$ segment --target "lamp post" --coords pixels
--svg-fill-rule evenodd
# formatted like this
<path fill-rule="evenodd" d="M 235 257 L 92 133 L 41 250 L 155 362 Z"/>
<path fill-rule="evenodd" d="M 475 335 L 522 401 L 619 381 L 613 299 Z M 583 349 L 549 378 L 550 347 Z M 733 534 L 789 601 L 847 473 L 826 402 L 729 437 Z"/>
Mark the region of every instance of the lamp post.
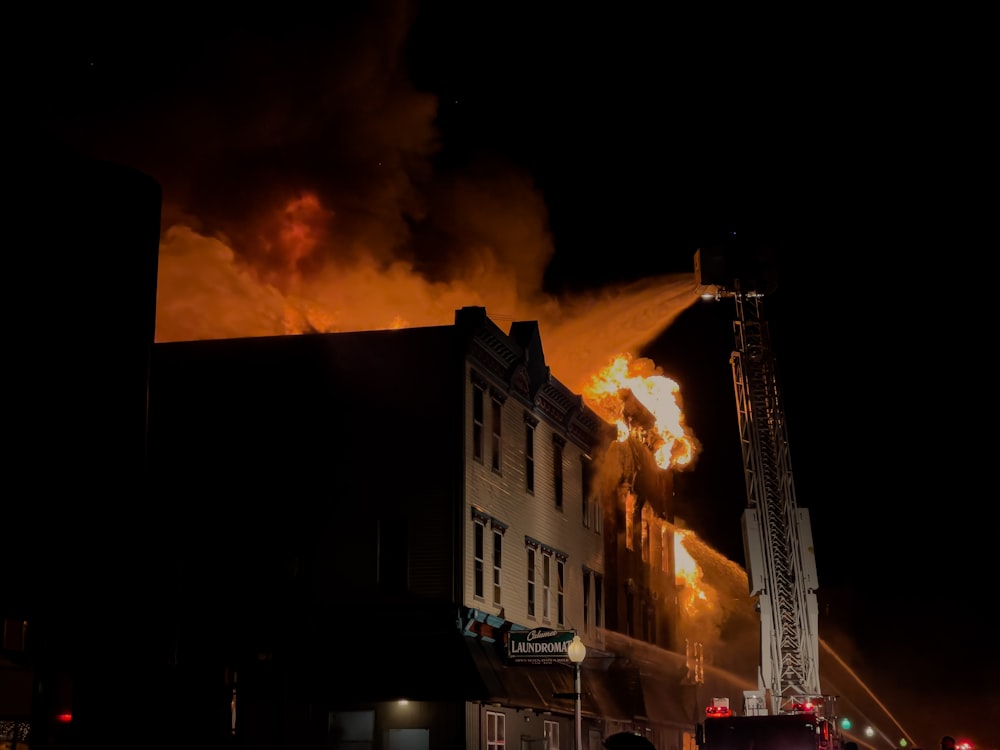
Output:
<path fill-rule="evenodd" d="M 567 649 L 567 656 L 574 666 L 575 673 L 574 678 L 575 712 L 575 741 L 574 750 L 583 750 L 582 737 L 581 696 L 581 664 L 585 658 L 587 649 L 577 634 L 573 638 Z"/>

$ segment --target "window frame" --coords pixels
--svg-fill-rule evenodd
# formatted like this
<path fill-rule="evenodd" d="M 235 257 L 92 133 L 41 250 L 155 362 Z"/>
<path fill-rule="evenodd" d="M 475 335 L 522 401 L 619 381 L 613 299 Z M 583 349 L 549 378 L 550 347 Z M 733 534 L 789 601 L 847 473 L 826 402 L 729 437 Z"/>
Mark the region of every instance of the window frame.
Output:
<path fill-rule="evenodd" d="M 640 548 L 641 558 L 643 562 L 648 564 L 650 562 L 651 546 L 651 535 L 649 519 L 643 516 L 640 521 Z"/>
<path fill-rule="evenodd" d="M 495 390 L 491 389 L 490 397 L 491 411 L 491 471 L 502 476 L 503 460 L 503 444 L 502 431 L 503 409 L 503 400 Z"/>
<path fill-rule="evenodd" d="M 542 550 L 542 621 L 546 623 L 551 622 L 551 563 L 554 556 L 549 550 Z"/>
<path fill-rule="evenodd" d="M 553 435 L 553 453 L 552 476 L 553 482 L 554 502 L 556 509 L 562 510 L 564 506 L 564 455 L 566 442 L 565 439 L 558 435 Z"/>
<path fill-rule="evenodd" d="M 484 434 L 485 394 L 485 384 L 477 374 L 472 372 L 472 451 L 473 459 L 480 463 L 484 463 Z"/>
<path fill-rule="evenodd" d="M 565 561 L 557 557 L 556 560 L 557 584 L 556 595 L 556 621 L 558 626 L 564 626 L 566 621 L 565 612 L 565 578 L 566 566 Z"/>
<path fill-rule="evenodd" d="M 485 743 L 486 750 L 503 750 L 506 746 L 506 714 L 498 711 L 486 710 Z"/>
<path fill-rule="evenodd" d="M 603 615 L 603 575 L 596 572 L 594 574 L 594 624 L 595 628 L 602 628 L 604 620 Z"/>
<path fill-rule="evenodd" d="M 526 565 L 527 569 L 526 573 L 527 581 L 527 615 L 529 619 L 535 619 L 537 615 L 536 613 L 537 581 L 537 548 L 532 545 L 528 545 L 526 549 L 527 553 Z"/>
<path fill-rule="evenodd" d="M 535 444 L 536 430 L 539 420 L 526 412 L 524 416 L 525 426 L 525 491 L 533 495 L 535 492 Z"/>
<path fill-rule="evenodd" d="M 485 600 L 485 540 L 486 520 L 479 517 L 473 517 L 474 531 L 473 552 L 474 566 L 474 584 L 473 595 L 475 599 Z"/>
<path fill-rule="evenodd" d="M 503 530 L 494 524 L 492 526 L 493 552 L 492 556 L 493 560 L 493 602 L 495 606 L 502 606 L 502 571 L 503 563 L 502 559 L 503 549 Z"/>

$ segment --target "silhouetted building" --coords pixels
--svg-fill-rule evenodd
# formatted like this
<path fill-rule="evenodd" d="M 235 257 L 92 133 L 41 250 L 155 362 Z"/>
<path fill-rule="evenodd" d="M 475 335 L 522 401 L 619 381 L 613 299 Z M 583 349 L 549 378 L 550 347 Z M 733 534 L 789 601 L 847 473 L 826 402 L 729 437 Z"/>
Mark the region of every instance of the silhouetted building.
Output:
<path fill-rule="evenodd" d="M 614 732 L 639 732 L 661 750 L 689 747 L 706 698 L 753 686 L 701 659 L 701 624 L 682 613 L 673 513 L 673 474 L 657 468 L 640 436 L 624 440 L 548 370 L 536 322 L 515 322 L 505 334 L 479 306 L 457 310 L 454 325 L 393 330 L 154 344 L 160 190 L 149 176 L 118 166 L 53 154 L 12 173 L 18 219 L 40 229 L 15 259 L 13 297 L 32 323 L 12 330 L 8 344 L 18 356 L 8 390 L 6 467 L 18 494 L 5 505 L 5 561 L 0 589 L 0 738 L 37 748 L 170 748 L 174 747 L 440 749 L 482 748 L 573 744 L 574 672 L 559 649 L 577 632 L 587 646 L 581 697 L 585 744 L 593 749 Z M 632 401 L 626 407 L 637 424 L 651 417 Z"/>
<path fill-rule="evenodd" d="M 5 295 L 8 313 L 4 417 L 4 472 L 8 489 L 3 504 L 3 562 L 0 566 L 0 620 L 4 624 L 0 668 L 0 732 L 35 748 L 78 746 L 135 747 L 133 729 L 148 726 L 147 703 L 136 690 L 143 677 L 134 666 L 152 660 L 144 633 L 146 574 L 137 580 L 135 571 L 146 566 L 133 545 L 156 530 L 144 480 L 147 394 L 154 331 L 161 196 L 160 185 L 148 175 L 120 165 L 86 159 L 35 137 L 11 141 L 4 169 L 5 225 L 8 229 Z"/>
<path fill-rule="evenodd" d="M 162 529 L 175 543 L 169 560 L 184 617 L 174 621 L 176 715 L 186 716 L 186 730 L 201 736 L 231 736 L 242 747 L 338 747 L 338 738 L 393 746 L 443 748 L 485 748 L 498 734 L 527 741 L 573 737 L 573 672 L 564 656 L 524 659 L 511 646 L 577 631 L 589 649 L 583 668 L 585 736 L 593 743 L 624 727 L 656 735 L 663 748 L 678 747 L 692 723 L 692 706 L 682 705 L 683 656 L 662 667 L 655 704 L 638 655 L 615 652 L 606 640 L 625 645 L 604 623 L 609 585 L 604 571 L 606 502 L 595 482 L 595 465 L 617 434 L 548 371 L 536 323 L 515 322 L 506 334 L 478 307 L 459 309 L 453 326 L 157 344 L 154 351 L 150 420 L 151 478 L 165 510 Z"/>

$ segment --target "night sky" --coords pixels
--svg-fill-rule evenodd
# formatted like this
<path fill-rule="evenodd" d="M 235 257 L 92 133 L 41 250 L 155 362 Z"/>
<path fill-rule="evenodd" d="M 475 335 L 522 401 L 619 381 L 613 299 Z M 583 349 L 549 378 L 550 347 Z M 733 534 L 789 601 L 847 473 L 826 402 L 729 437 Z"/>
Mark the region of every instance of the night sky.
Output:
<path fill-rule="evenodd" d="M 821 590 L 848 594 L 839 618 L 857 649 L 855 666 L 927 750 L 944 732 L 1000 745 L 1000 657 L 987 611 L 993 608 L 995 511 L 987 448 L 995 429 L 993 388 L 987 388 L 993 235 L 985 225 L 984 116 L 974 19 L 691 15 L 564 4 L 467 4 L 438 0 L 421 4 L 339 3 L 322 18 L 245 20 L 179 17 L 141 24 L 90 15 L 58 28 L 25 22 L 21 57 L 10 68 L 15 159 L 32 159 L 36 148 L 63 148 L 137 167 L 164 185 L 163 228 L 180 227 L 234 268 L 242 263 L 286 300 L 317 293 L 338 263 L 418 280 L 412 295 L 439 296 L 447 317 L 463 304 L 487 304 L 488 311 L 518 317 L 537 308 L 601 312 L 601 291 L 692 272 L 694 250 L 734 232 L 741 241 L 775 249 L 779 288 L 766 303 L 788 421 L 798 503 L 811 512 Z M 691 527 L 727 557 L 741 562 L 740 514 L 745 503 L 731 372 L 733 302 L 674 306 L 628 343 L 679 382 L 689 422 L 704 450 L 682 481 Z M 177 238 L 161 254 L 161 296 L 180 287 L 188 246 Z"/>

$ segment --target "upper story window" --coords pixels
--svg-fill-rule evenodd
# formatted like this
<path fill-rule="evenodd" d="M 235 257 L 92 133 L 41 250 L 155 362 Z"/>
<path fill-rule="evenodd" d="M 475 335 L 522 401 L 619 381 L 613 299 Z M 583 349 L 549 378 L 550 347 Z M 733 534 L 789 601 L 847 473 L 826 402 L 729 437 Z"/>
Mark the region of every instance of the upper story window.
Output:
<path fill-rule="evenodd" d="M 485 550 L 485 523 L 483 519 L 475 517 L 474 522 L 474 596 L 477 598 L 484 598 L 484 572 Z"/>
<path fill-rule="evenodd" d="M 646 518 L 642 518 L 640 527 L 641 541 L 641 557 L 644 562 L 649 563 L 650 559 L 650 552 L 651 544 L 649 520 Z"/>
<path fill-rule="evenodd" d="M 650 643 L 655 642 L 656 624 L 656 615 L 655 606 L 652 601 L 645 601 L 643 605 L 642 616 L 642 639 Z"/>
<path fill-rule="evenodd" d="M 626 549 L 630 550 L 634 550 L 635 525 L 634 521 L 636 501 L 635 495 L 630 491 L 625 494 L 625 537 Z"/>
<path fill-rule="evenodd" d="M 493 601 L 495 605 L 501 606 L 502 579 L 502 543 L 503 535 L 502 531 L 494 526 L 493 533 Z"/>
<path fill-rule="evenodd" d="M 567 554 L 526 536 L 525 541 L 527 552 L 528 616 L 535 617 L 536 593 L 540 598 L 541 618 L 543 622 L 550 623 L 553 619 L 561 626 L 565 621 L 565 578 Z"/>
<path fill-rule="evenodd" d="M 565 440 L 557 435 L 553 435 L 553 476 L 555 503 L 556 509 L 562 509 L 563 505 L 563 460 Z"/>
<path fill-rule="evenodd" d="M 502 410 L 503 400 L 499 394 L 495 391 L 491 393 L 491 467 L 494 472 L 502 473 Z"/>
<path fill-rule="evenodd" d="M 565 622 L 565 562 L 559 559 L 556 564 L 557 572 L 557 583 L 556 598 L 557 604 L 556 608 L 557 618 L 557 625 L 562 626 Z"/>
<path fill-rule="evenodd" d="M 583 526 L 589 528 L 592 524 L 590 500 L 591 482 L 591 474 L 590 467 L 591 461 L 589 457 L 585 455 L 581 455 L 581 473 L 582 495 L 582 520 Z"/>
<path fill-rule="evenodd" d="M 665 572 L 669 572 L 669 554 L 670 532 L 666 526 L 667 525 L 662 526 L 660 531 L 661 543 L 661 570 Z"/>
<path fill-rule="evenodd" d="M 471 511 L 473 527 L 473 594 L 476 599 L 485 599 L 485 563 L 488 554 L 491 554 L 492 586 L 491 600 L 498 608 L 502 603 L 503 569 L 503 538 L 508 528 L 507 524 L 487 514 L 474 506 Z M 485 549 L 488 540 L 492 545 L 490 550 Z M 486 534 L 488 528 L 491 534 Z"/>
<path fill-rule="evenodd" d="M 473 397 L 472 416 L 472 434 L 473 458 L 479 462 L 483 462 L 484 420 L 484 386 L 480 379 L 473 372 L 472 399 Z"/>
<path fill-rule="evenodd" d="M 584 631 L 589 632 L 591 597 L 591 571 L 585 567 L 583 569 L 583 617 Z"/>
<path fill-rule="evenodd" d="M 603 576 L 596 573 L 594 575 L 594 621 L 595 627 L 603 627 Z"/>
<path fill-rule="evenodd" d="M 542 617 L 544 622 L 549 622 L 551 617 L 550 613 L 551 593 L 550 579 L 552 556 L 549 552 L 543 550 L 542 557 Z"/>
<path fill-rule="evenodd" d="M 527 549 L 527 614 L 529 618 L 535 618 L 536 586 L 536 549 L 530 545 Z"/>
<path fill-rule="evenodd" d="M 534 455 L 535 435 L 538 420 L 526 412 L 524 416 L 525 424 L 525 488 L 527 492 L 533 494 L 535 487 L 535 459 Z"/>

